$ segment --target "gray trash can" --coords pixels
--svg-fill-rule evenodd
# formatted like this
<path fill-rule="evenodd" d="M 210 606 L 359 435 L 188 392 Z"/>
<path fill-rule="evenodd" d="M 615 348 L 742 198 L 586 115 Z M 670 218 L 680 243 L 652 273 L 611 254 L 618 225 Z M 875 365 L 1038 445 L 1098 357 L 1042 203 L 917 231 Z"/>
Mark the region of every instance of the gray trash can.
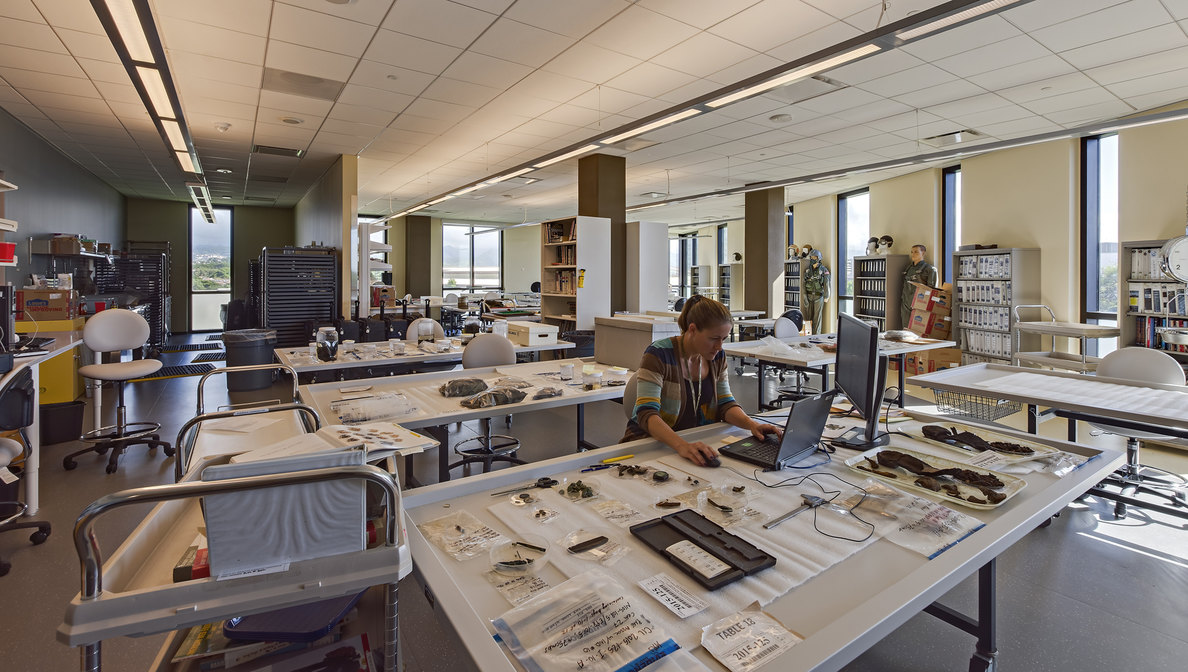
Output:
<path fill-rule="evenodd" d="M 226 349 L 228 367 L 268 364 L 273 363 L 273 351 L 276 346 L 276 329 L 246 329 L 240 330 L 224 331 L 223 342 Z M 232 391 L 243 391 L 267 388 L 272 384 L 274 372 L 269 370 L 227 373 L 227 388 Z"/>

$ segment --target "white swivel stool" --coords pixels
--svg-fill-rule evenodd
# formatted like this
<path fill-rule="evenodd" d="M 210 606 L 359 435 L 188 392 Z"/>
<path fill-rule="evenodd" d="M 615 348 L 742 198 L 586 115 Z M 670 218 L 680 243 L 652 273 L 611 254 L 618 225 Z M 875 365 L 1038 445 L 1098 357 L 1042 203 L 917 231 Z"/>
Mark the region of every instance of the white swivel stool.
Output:
<path fill-rule="evenodd" d="M 102 455 L 110 451 L 106 472 L 110 474 L 117 470 L 119 457 L 129 445 L 145 444 L 151 450 L 160 445 L 168 457 L 175 453 L 169 442 L 161 441 L 159 436 L 160 424 L 151 422 L 127 423 L 124 396 L 124 382 L 157 373 L 162 367 L 162 362 L 154 359 L 134 359 L 130 361 L 91 364 L 79 368 L 79 373 L 86 378 L 114 383 L 117 391 L 116 424 L 95 429 L 79 439 L 91 445 L 87 448 L 72 453 L 63 459 L 63 466 L 68 470 L 76 467 L 75 457 L 92 451 Z M 116 353 L 117 359 L 124 350 L 135 350 L 143 347 L 149 338 L 150 328 L 144 317 L 133 311 L 122 309 L 108 309 L 89 318 L 84 328 L 83 339 L 86 346 L 96 353 L 98 362 L 102 360 L 102 353 Z"/>
<path fill-rule="evenodd" d="M 515 464 L 526 464 L 514 455 L 521 445 L 517 438 L 507 435 L 492 435 L 489 417 L 480 420 L 484 435 L 464 440 L 455 445 L 454 450 L 462 459 L 449 465 L 448 469 L 452 470 L 457 467 L 474 463 L 483 463 L 483 473 L 489 472 L 494 461 L 503 461 Z M 464 349 L 462 363 L 464 369 L 516 364 L 516 356 L 513 344 L 506 337 L 496 334 L 487 333 L 476 335 Z M 464 449 L 466 444 L 477 444 L 476 448 Z"/>
<path fill-rule="evenodd" d="M 0 438 L 0 467 L 9 467 L 27 452 L 29 441 L 25 429 L 33 422 L 34 404 L 34 388 L 31 370 L 26 367 L 13 374 L 0 392 L 0 429 L 7 431 L 17 430 L 23 442 L 8 438 Z M 21 520 L 28 507 L 21 501 L 2 501 L 0 512 L 0 532 L 21 529 L 37 528 L 29 537 L 31 543 L 38 545 L 45 542 L 51 532 L 51 523 L 40 520 Z M 0 557 L 0 576 L 7 575 L 12 565 Z"/>

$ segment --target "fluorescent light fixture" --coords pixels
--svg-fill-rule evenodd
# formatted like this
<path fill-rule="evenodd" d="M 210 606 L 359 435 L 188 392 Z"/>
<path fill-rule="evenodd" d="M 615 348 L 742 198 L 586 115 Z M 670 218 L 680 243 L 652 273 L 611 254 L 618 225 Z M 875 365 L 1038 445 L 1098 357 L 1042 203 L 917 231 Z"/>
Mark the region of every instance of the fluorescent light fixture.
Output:
<path fill-rule="evenodd" d="M 148 63 L 154 63 L 155 60 L 136 9 L 131 0 L 105 0 L 105 3 L 127 52 L 133 61 Z"/>
<path fill-rule="evenodd" d="M 555 157 L 534 165 L 534 168 L 542 168 L 559 162 L 571 158 L 581 155 L 600 148 L 599 145 L 592 144 L 580 148 L 559 156 Z"/>
<path fill-rule="evenodd" d="M 454 194 L 450 194 L 429 202 L 419 207 L 419 209 L 437 204 L 454 197 Z"/>
<path fill-rule="evenodd" d="M 480 183 L 454 192 L 450 196 L 458 196 L 477 190 L 487 185 L 484 183 Z"/>
<path fill-rule="evenodd" d="M 666 203 L 652 203 L 654 204 L 649 204 L 634 206 L 626 208 L 626 211 L 632 211 L 630 212 L 646 209 L 658 207 L 668 204 Z"/>
<path fill-rule="evenodd" d="M 188 151 L 177 151 L 175 154 L 184 171 L 190 173 L 197 173 L 195 165 L 191 156 Z"/>
<path fill-rule="evenodd" d="M 853 50 L 840 54 L 819 62 L 796 69 L 770 80 L 727 95 L 706 104 L 711 108 L 717 108 L 737 101 L 816 74 L 879 51 L 881 47 L 875 44 L 868 44 Z"/>
<path fill-rule="evenodd" d="M 161 118 L 176 119 L 177 116 L 170 101 L 169 96 L 160 73 L 157 69 L 137 65 L 136 69 L 157 116 Z"/>
<path fill-rule="evenodd" d="M 483 183 L 485 185 L 493 185 L 519 176 L 534 170 L 531 166 L 511 173 L 494 178 Z"/>
<path fill-rule="evenodd" d="M 984 4 L 952 14 L 923 25 L 898 33 L 895 37 L 905 41 L 913 39 L 971 19 L 986 13 L 998 10 L 1018 2 L 1020 0 L 991 0 Z"/>
<path fill-rule="evenodd" d="M 701 113 L 701 110 L 695 109 L 688 109 L 678 113 L 649 123 L 634 129 L 606 139 L 598 141 L 604 145 L 616 144 L 621 141 L 663 126 L 683 120 Z"/>
<path fill-rule="evenodd" d="M 179 123 L 173 120 L 164 119 L 160 120 L 173 150 L 179 152 L 188 152 L 188 148 L 183 135 Z"/>

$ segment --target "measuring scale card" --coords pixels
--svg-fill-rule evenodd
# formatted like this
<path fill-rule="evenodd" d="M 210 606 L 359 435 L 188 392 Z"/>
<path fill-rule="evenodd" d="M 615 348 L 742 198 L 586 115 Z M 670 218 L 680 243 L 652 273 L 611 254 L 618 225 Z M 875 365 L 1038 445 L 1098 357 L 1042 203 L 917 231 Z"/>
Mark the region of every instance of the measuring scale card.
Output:
<path fill-rule="evenodd" d="M 708 607 L 708 603 L 691 593 L 665 573 L 662 572 L 637 583 L 641 588 L 679 617 L 683 619 L 701 612 Z"/>
<path fill-rule="evenodd" d="M 729 570 L 730 566 L 715 557 L 688 540 L 683 540 L 670 546 L 665 549 L 686 565 L 707 578 L 713 578 Z"/>

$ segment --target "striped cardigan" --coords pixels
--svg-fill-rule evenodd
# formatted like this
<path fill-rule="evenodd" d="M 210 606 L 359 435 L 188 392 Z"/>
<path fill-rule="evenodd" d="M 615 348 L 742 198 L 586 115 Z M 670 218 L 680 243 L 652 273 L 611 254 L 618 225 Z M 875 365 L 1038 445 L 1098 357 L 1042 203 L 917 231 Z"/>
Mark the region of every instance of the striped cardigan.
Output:
<path fill-rule="evenodd" d="M 651 416 L 658 415 L 672 428 L 681 414 L 682 403 L 686 395 L 687 379 L 680 363 L 686 358 L 679 338 L 668 338 L 654 342 L 646 349 L 637 373 L 637 395 L 633 413 L 621 442 L 647 437 L 646 426 Z M 720 421 L 730 408 L 738 405 L 730 390 L 725 353 L 719 352 L 710 363 L 709 375 L 716 393 L 713 397 L 701 400 L 701 405 L 697 412 L 698 426 Z"/>

